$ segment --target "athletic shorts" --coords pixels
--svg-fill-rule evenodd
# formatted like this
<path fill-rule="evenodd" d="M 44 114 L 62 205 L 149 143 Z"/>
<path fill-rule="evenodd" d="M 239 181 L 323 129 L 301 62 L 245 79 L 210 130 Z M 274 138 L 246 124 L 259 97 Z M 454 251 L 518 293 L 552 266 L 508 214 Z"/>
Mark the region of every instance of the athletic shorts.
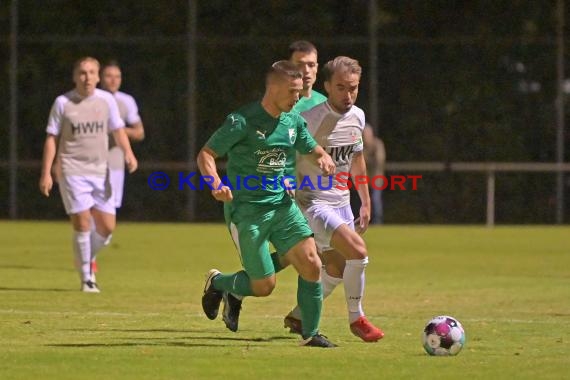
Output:
<path fill-rule="evenodd" d="M 91 175 L 87 176 L 71 175 L 70 176 L 62 175 L 58 180 L 59 188 L 65 210 L 68 215 L 75 214 L 92 208 L 93 207 L 103 212 L 115 215 L 115 206 L 111 187 L 107 177 L 103 176 L 95 176 Z"/>
<path fill-rule="evenodd" d="M 113 201 L 115 208 L 120 208 L 122 205 L 122 201 L 124 189 L 125 174 L 125 170 L 121 170 L 109 169 L 109 176 L 110 184 L 112 188 L 113 197 Z"/>
<path fill-rule="evenodd" d="M 299 242 L 313 235 L 305 218 L 296 204 L 288 196 L 284 204 L 273 206 L 263 206 L 247 204 L 235 207 L 230 203 L 225 203 L 224 212 L 230 233 L 238 252 L 243 267 L 251 279 L 263 279 L 276 272 L 270 255 L 269 242 L 275 247 L 279 255 L 284 255 Z"/>
<path fill-rule="evenodd" d="M 109 167 L 109 175 L 110 183 L 112 188 L 115 208 L 120 208 L 122 205 L 122 200 L 124 192 L 125 171 L 124 154 L 121 149 L 117 146 L 110 148 L 108 157 Z"/>
<path fill-rule="evenodd" d="M 354 217 L 350 205 L 336 208 L 327 205 L 319 204 L 310 206 L 306 209 L 302 210 L 308 221 L 310 227 L 314 233 L 317 247 L 319 253 L 328 251 L 333 249 L 330 245 L 333 232 L 344 223 L 354 230 Z"/>

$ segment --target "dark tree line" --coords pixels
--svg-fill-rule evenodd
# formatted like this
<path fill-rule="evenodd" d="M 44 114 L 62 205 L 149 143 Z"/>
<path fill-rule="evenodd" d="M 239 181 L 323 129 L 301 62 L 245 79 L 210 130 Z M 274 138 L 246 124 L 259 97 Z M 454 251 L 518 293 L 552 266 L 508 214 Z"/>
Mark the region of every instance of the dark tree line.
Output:
<path fill-rule="evenodd" d="M 462 161 L 551 162 L 555 160 L 555 1 L 378 1 L 379 71 L 379 135 L 385 140 L 389 161 Z M 40 160 L 48 112 L 55 96 L 71 88 L 71 64 L 80 55 L 94 55 L 103 61 L 117 58 L 124 68 L 124 90 L 136 96 L 147 131 L 147 140 L 134 148 L 142 161 L 187 161 L 187 59 L 188 5 L 186 1 L 47 1 L 19 0 L 18 153 L 20 160 Z M 201 145 L 231 109 L 262 96 L 264 70 L 270 63 L 285 56 L 288 43 L 296 39 L 309 39 L 318 46 L 321 64 L 339 54 L 359 59 L 365 71 L 358 103 L 365 111 L 369 107 L 368 68 L 368 1 L 317 1 L 275 0 L 266 2 L 211 0 L 198 3 L 197 70 L 197 146 Z M 476 223 L 484 221 L 485 189 L 484 174 L 426 173 L 417 193 L 390 192 L 386 193 L 386 222 L 407 222 Z M 539 174 L 510 174 L 497 177 L 497 222 L 553 222 L 554 175 Z M 140 172 L 129 179 L 122 218 L 137 220 L 185 220 L 185 193 L 173 188 L 164 192 L 151 191 L 145 183 L 150 172 Z M 0 2 L 0 161 L 8 160 L 9 51 L 10 1 Z M 38 169 L 25 169 L 19 173 L 20 216 L 27 218 L 50 218 L 63 216 L 59 199 L 43 200 L 36 189 Z M 220 219 L 220 207 L 201 193 L 198 208 L 201 220 Z M 0 167 L 0 217 L 7 217 L 8 171 Z"/>

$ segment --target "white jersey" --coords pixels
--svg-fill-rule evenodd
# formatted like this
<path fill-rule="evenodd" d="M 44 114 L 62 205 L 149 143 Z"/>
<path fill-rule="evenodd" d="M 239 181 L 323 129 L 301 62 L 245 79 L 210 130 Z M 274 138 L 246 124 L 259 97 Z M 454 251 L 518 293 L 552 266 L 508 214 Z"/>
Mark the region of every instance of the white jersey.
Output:
<path fill-rule="evenodd" d="M 350 204 L 350 191 L 338 189 L 337 186 L 346 187 L 346 182 L 339 182 L 337 177 L 339 173 L 350 173 L 353 153 L 363 151 L 362 131 L 365 125 L 365 116 L 363 110 L 353 105 L 350 110 L 344 114 L 340 114 L 334 111 L 326 101 L 301 114 L 307 122 L 309 131 L 316 141 L 320 145 L 330 154 L 336 166 L 335 176 L 323 177 L 320 169 L 303 156 L 297 156 L 297 185 L 296 198 L 302 208 L 317 204 L 325 204 L 334 207 L 342 207 Z M 303 186 L 304 181 L 307 185 L 310 179 L 310 186 Z M 345 174 L 344 178 L 349 176 Z"/>
<path fill-rule="evenodd" d="M 134 98 L 130 95 L 120 91 L 118 91 L 113 94 L 118 106 L 121 119 L 123 120 L 127 127 L 141 121 L 137 104 Z M 118 147 L 114 148 L 116 146 L 114 139 L 111 137 L 109 146 L 114 149 L 113 150 L 109 157 L 109 166 L 111 169 L 124 170 L 124 152 Z"/>
<path fill-rule="evenodd" d="M 81 96 L 74 90 L 56 98 L 51 110 L 46 130 L 48 134 L 59 136 L 58 153 L 58 162 L 64 175 L 106 175 L 108 150 L 108 132 L 124 127 L 124 123 L 120 118 L 118 106 L 111 94 L 96 88 L 94 94 L 85 98 Z"/>

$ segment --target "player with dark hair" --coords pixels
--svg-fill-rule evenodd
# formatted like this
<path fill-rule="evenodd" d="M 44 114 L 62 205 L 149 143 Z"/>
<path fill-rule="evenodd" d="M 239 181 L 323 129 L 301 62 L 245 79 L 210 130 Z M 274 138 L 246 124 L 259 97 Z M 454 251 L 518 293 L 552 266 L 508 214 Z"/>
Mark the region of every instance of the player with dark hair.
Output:
<path fill-rule="evenodd" d="M 327 100 L 325 96 L 312 88 L 316 82 L 318 67 L 318 52 L 315 46 L 311 42 L 303 40 L 293 42 L 289 46 L 289 61 L 295 64 L 302 73 L 303 75 L 303 89 L 301 93 L 301 97 L 292 110 L 299 113 L 309 109 Z"/>
<path fill-rule="evenodd" d="M 143 124 L 139 112 L 137 103 L 134 97 L 120 90 L 122 83 L 122 71 L 117 61 L 110 61 L 101 67 L 101 88 L 111 93 L 116 100 L 119 108 L 120 117 L 125 122 L 125 131 L 131 142 L 139 142 L 143 140 L 145 136 Z M 110 143 L 109 160 L 110 178 L 115 200 L 115 207 L 119 209 L 122 205 L 122 201 L 124 190 L 125 173 L 124 168 L 124 153 L 111 139 Z"/>
<path fill-rule="evenodd" d="M 125 132 L 131 142 L 139 142 L 143 140 L 145 135 L 142 121 L 140 117 L 137 104 L 134 98 L 130 95 L 120 91 L 122 83 L 122 71 L 117 61 L 112 60 L 106 63 L 101 69 L 101 80 L 100 85 L 102 89 L 111 93 L 116 100 L 121 118 L 125 124 Z M 121 208 L 124 193 L 125 171 L 125 162 L 123 150 L 115 144 L 113 138 L 108 141 L 110 147 L 108 156 L 109 174 L 109 179 L 113 194 L 115 208 Z M 92 273 L 95 274 L 98 270 L 97 263 L 94 256 L 92 263 Z M 108 245 L 112 237 L 110 234 L 103 245 Z M 92 224 L 92 230 L 96 226 Z"/>

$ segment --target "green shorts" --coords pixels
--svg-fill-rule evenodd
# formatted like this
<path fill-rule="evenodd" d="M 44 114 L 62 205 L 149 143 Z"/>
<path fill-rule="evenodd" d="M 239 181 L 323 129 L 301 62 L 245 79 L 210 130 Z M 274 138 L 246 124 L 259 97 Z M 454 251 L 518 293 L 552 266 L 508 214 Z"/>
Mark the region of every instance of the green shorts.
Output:
<path fill-rule="evenodd" d="M 304 216 L 294 201 L 288 198 L 286 203 L 278 205 L 264 206 L 248 204 L 235 205 L 226 202 L 224 209 L 224 214 L 230 233 L 238 251 L 244 269 L 252 279 L 260 279 L 265 278 L 276 272 L 270 254 L 269 243 L 273 244 L 279 255 L 283 255 L 299 242 L 313 235 Z"/>

